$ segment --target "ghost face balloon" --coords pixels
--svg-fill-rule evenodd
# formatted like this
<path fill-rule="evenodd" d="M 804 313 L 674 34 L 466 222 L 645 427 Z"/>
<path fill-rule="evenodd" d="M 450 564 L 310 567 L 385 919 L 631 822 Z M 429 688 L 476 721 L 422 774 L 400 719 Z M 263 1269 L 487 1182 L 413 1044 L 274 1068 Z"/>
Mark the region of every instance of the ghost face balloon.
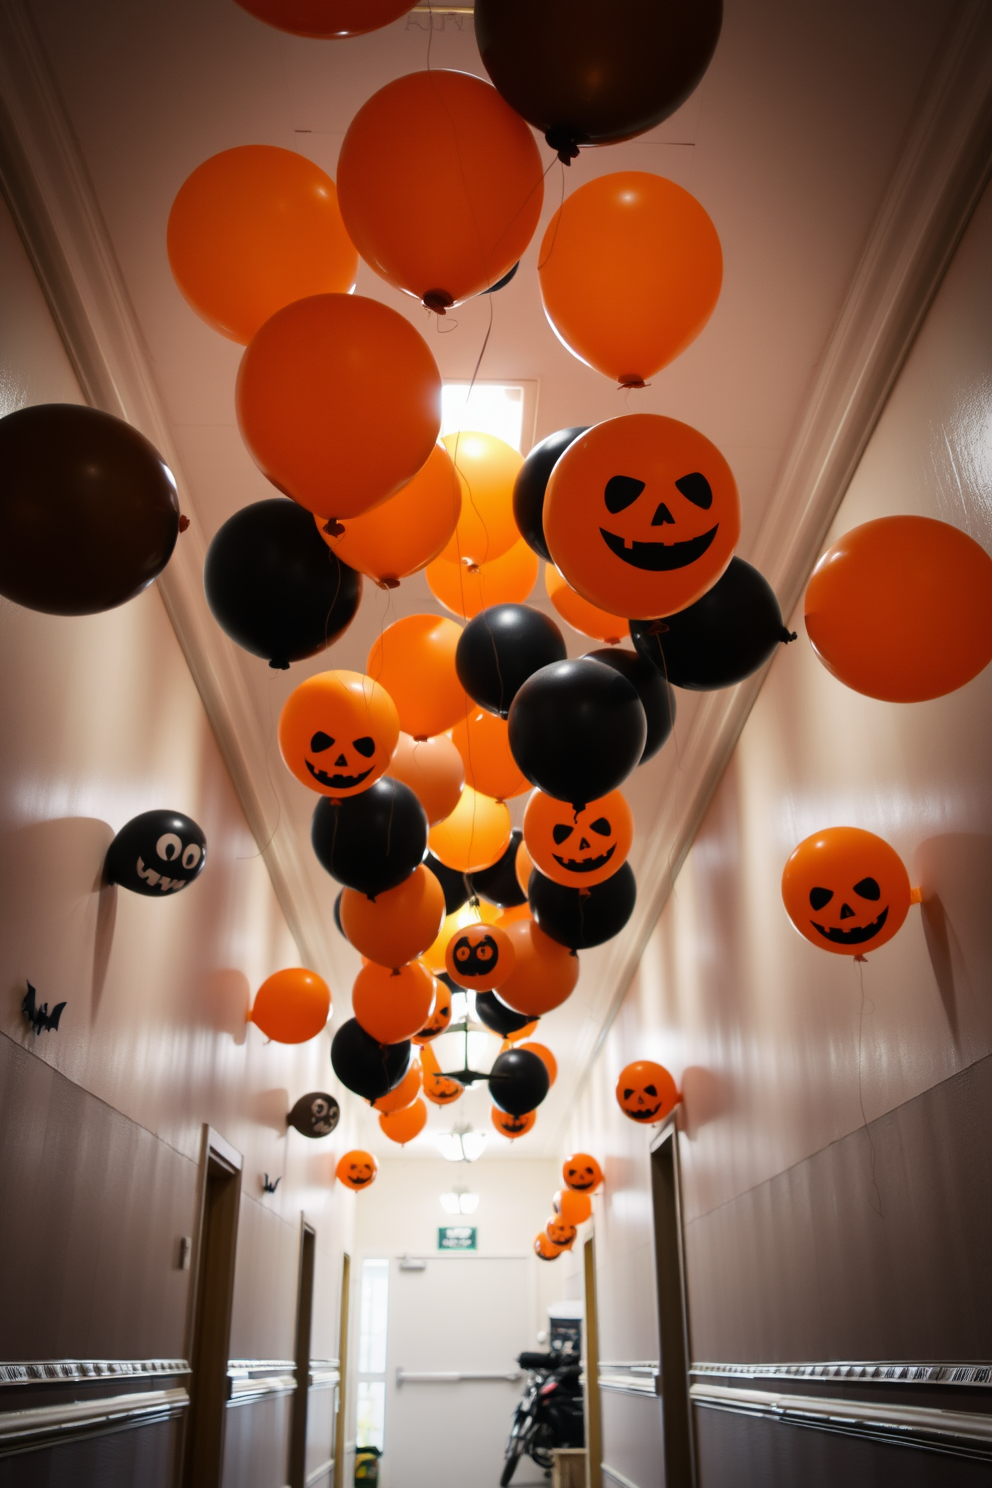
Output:
<path fill-rule="evenodd" d="M 331 1134 L 337 1125 L 340 1117 L 340 1106 L 333 1096 L 325 1092 L 314 1091 L 301 1096 L 287 1116 L 288 1123 L 302 1135 L 311 1139 L 319 1139 Z"/>
<path fill-rule="evenodd" d="M 107 853 L 104 872 L 106 880 L 148 897 L 166 897 L 184 888 L 197 877 L 204 867 L 206 855 L 206 840 L 202 829 L 190 818 L 177 812 L 158 810 L 143 813 L 129 821 L 114 838 Z"/>

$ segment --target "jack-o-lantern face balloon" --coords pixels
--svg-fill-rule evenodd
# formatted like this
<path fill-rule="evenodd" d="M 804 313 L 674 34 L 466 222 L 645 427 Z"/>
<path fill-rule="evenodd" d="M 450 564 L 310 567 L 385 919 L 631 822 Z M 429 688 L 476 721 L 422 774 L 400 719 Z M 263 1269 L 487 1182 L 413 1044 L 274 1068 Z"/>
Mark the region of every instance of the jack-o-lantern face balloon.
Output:
<path fill-rule="evenodd" d="M 340 1117 L 340 1106 L 332 1095 L 324 1092 L 311 1092 L 301 1096 L 287 1116 L 288 1123 L 302 1135 L 311 1139 L 319 1139 L 331 1134 L 337 1125 Z"/>
<path fill-rule="evenodd" d="M 590 1196 L 586 1193 L 575 1192 L 568 1188 L 555 1192 L 552 1202 L 553 1211 L 567 1223 L 577 1226 L 591 1218 L 592 1205 Z"/>
<path fill-rule="evenodd" d="M 546 1233 L 553 1244 L 565 1249 L 571 1249 L 577 1235 L 577 1230 L 576 1226 L 566 1221 L 559 1215 L 554 1214 L 549 1218 L 546 1224 Z"/>
<path fill-rule="evenodd" d="M 183 889 L 199 875 L 205 864 L 206 840 L 201 828 L 190 818 L 180 813 L 164 810 L 144 812 L 129 821 L 115 837 L 108 850 L 105 862 L 104 877 L 134 892 L 150 897 L 163 897 Z"/>
<path fill-rule="evenodd" d="M 296 778 L 313 790 L 328 797 L 345 798 L 367 790 L 386 771 L 399 737 L 398 713 L 386 690 L 366 675 L 342 670 L 324 672 L 310 678 L 298 686 L 284 704 L 279 723 L 279 745 L 285 763 Z"/>
<path fill-rule="evenodd" d="M 429 1043 L 447 1029 L 451 1021 L 452 1015 L 451 993 L 444 983 L 436 979 L 435 984 L 435 998 L 430 1014 L 420 1032 L 413 1037 L 412 1043 L 422 1046 Z"/>
<path fill-rule="evenodd" d="M 802 841 L 787 861 L 782 880 L 782 893 L 787 913 L 798 931 L 812 943 L 835 954 L 858 956 L 885 943 L 897 933 L 904 921 L 913 898 L 908 874 L 897 852 L 883 839 L 863 829 L 843 827 L 826 829 Z"/>
<path fill-rule="evenodd" d="M 436 1105 L 447 1105 L 459 1099 L 464 1092 L 464 1087 L 457 1081 L 452 1079 L 441 1072 L 434 1052 L 428 1044 L 423 1046 L 421 1057 L 421 1064 L 423 1075 L 423 1095 Z"/>
<path fill-rule="evenodd" d="M 674 1080 L 666 1069 L 653 1061 L 634 1061 L 623 1069 L 616 1087 L 616 1098 L 623 1112 L 629 1119 L 642 1124 L 652 1124 L 664 1120 L 672 1111 L 680 1099 Z"/>
<path fill-rule="evenodd" d="M 373 1155 L 365 1150 L 355 1149 L 343 1154 L 336 1167 L 336 1176 L 342 1184 L 354 1190 L 359 1191 L 369 1187 L 375 1179 L 377 1172 L 377 1164 Z"/>
<path fill-rule="evenodd" d="M 623 865 L 629 852 L 633 835 L 633 817 L 628 805 L 620 790 L 615 790 L 576 811 L 571 805 L 536 790 L 529 799 L 523 821 L 524 840 L 534 864 L 540 872 L 558 884 L 575 888 L 587 888 L 605 881 Z"/>
<path fill-rule="evenodd" d="M 532 1130 L 536 1122 L 537 1116 L 536 1111 L 532 1111 L 519 1116 L 504 1112 L 494 1105 L 491 1110 L 491 1121 L 496 1130 L 511 1140 L 518 1139 Z"/>
<path fill-rule="evenodd" d="M 557 1259 L 563 1252 L 564 1247 L 556 1245 L 543 1230 L 534 1238 L 534 1251 L 541 1260 L 550 1261 Z"/>
<path fill-rule="evenodd" d="M 579 1193 L 593 1193 L 604 1181 L 604 1174 L 598 1161 L 589 1153 L 577 1152 L 570 1155 L 563 1163 L 562 1174 L 566 1187 Z"/>
<path fill-rule="evenodd" d="M 459 985 L 477 991 L 491 991 L 502 985 L 512 973 L 516 959 L 513 943 L 505 931 L 495 926 L 482 923 L 468 925 L 450 938 L 445 957 L 448 974 Z"/>
<path fill-rule="evenodd" d="M 570 585 L 590 603 L 624 618 L 655 618 L 686 609 L 711 588 L 727 568 L 741 533 L 741 504 L 734 476 L 720 451 L 699 431 L 679 421 L 653 414 L 633 414 L 598 423 L 570 444 L 549 479 L 543 515 L 545 537 L 553 560 Z"/>

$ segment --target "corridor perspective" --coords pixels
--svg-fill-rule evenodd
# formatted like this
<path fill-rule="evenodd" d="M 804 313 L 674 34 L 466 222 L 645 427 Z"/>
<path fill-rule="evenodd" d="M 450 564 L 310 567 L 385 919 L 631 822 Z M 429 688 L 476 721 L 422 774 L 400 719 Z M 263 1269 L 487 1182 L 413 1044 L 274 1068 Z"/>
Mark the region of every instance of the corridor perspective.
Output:
<path fill-rule="evenodd" d="M 992 2 L 962 0 L 0 0 L 0 1488 L 988 1488 L 992 1470 Z"/>

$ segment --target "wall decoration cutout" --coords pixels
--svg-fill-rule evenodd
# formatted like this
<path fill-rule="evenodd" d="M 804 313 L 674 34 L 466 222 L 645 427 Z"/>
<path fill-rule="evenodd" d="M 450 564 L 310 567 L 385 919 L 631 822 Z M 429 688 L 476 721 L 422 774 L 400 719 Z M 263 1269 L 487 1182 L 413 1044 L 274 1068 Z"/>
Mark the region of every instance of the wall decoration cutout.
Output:
<path fill-rule="evenodd" d="M 27 990 L 21 1004 L 21 1010 L 26 1020 L 36 1035 L 43 1031 L 58 1031 L 62 1013 L 67 1005 L 65 1001 L 56 1004 L 49 1013 L 48 1002 L 37 1004 L 36 990 L 31 983 L 27 982 Z"/>

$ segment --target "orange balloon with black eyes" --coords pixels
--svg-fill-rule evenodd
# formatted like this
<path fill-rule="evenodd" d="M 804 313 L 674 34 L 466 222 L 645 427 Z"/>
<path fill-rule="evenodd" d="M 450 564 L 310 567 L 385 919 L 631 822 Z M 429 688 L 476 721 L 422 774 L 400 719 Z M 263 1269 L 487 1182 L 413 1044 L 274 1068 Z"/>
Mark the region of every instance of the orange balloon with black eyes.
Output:
<path fill-rule="evenodd" d="M 424 1045 L 421 1054 L 421 1062 L 423 1073 L 423 1094 L 429 1100 L 438 1105 L 447 1105 L 459 1099 L 464 1092 L 464 1086 L 442 1073 L 436 1057 L 429 1045 Z"/>
<path fill-rule="evenodd" d="M 428 1114 L 424 1101 L 418 1098 L 409 1105 L 395 1112 L 379 1114 L 379 1127 L 389 1139 L 402 1145 L 414 1139 L 426 1126 Z"/>
<path fill-rule="evenodd" d="M 399 719 L 395 705 L 385 689 L 366 675 L 344 670 L 321 672 L 297 686 L 283 705 L 279 723 L 279 745 L 284 762 L 297 779 L 312 790 L 329 797 L 340 798 L 354 796 L 369 788 L 387 769 L 399 736 Z"/>
<path fill-rule="evenodd" d="M 576 1226 L 566 1221 L 559 1215 L 551 1215 L 546 1224 L 546 1233 L 553 1244 L 563 1249 L 571 1249 L 576 1238 L 577 1232 Z"/>
<path fill-rule="evenodd" d="M 452 1019 L 452 1007 L 450 991 L 442 981 L 435 980 L 435 993 L 434 1002 L 429 1016 L 419 1032 L 413 1036 L 412 1043 L 422 1046 L 429 1043 L 447 1029 Z"/>
<path fill-rule="evenodd" d="M 576 811 L 572 806 L 536 790 L 529 799 L 523 821 L 524 840 L 534 864 L 545 876 L 566 887 L 585 888 L 601 883 L 613 875 L 626 861 L 633 839 L 633 816 L 622 792 L 615 790 Z"/>
<path fill-rule="evenodd" d="M 629 1119 L 642 1124 L 653 1124 L 664 1120 L 678 1104 L 680 1097 L 673 1078 L 665 1068 L 653 1061 L 644 1060 L 631 1062 L 622 1070 L 616 1086 L 616 1097 L 621 1109 Z"/>
<path fill-rule="evenodd" d="M 448 973 L 459 985 L 475 991 L 491 991 L 502 985 L 512 973 L 516 958 L 513 944 L 508 934 L 495 925 L 477 924 L 467 926 L 452 936 L 448 943 L 445 958 Z"/>
<path fill-rule="evenodd" d="M 491 1121 L 496 1130 L 509 1139 L 514 1140 L 518 1139 L 532 1130 L 536 1122 L 537 1112 L 533 1111 L 517 1116 L 502 1111 L 494 1105 L 491 1109 Z"/>
<path fill-rule="evenodd" d="M 368 1187 L 374 1182 L 377 1172 L 377 1161 L 370 1152 L 360 1149 L 354 1149 L 345 1153 L 338 1162 L 336 1169 L 336 1177 L 344 1185 L 354 1190 L 359 1191 Z"/>
<path fill-rule="evenodd" d="M 543 514 L 545 538 L 555 564 L 569 584 L 590 603 L 622 618 L 655 618 L 681 611 L 702 597 L 720 578 L 733 556 L 741 531 L 741 503 L 733 473 L 720 451 L 699 430 L 679 421 L 651 413 L 620 416 L 594 426 L 572 442 L 554 467 L 547 489 Z"/>
<path fill-rule="evenodd" d="M 590 1218 L 592 1211 L 591 1197 L 587 1194 L 573 1191 L 567 1188 L 554 1193 L 552 1204 L 553 1210 L 567 1223 L 577 1226 Z"/>
<path fill-rule="evenodd" d="M 534 1249 L 539 1258 L 546 1261 L 551 1261 L 556 1259 L 562 1254 L 565 1247 L 558 1246 L 550 1239 L 546 1232 L 542 1231 L 534 1239 Z"/>
<path fill-rule="evenodd" d="M 914 896 L 905 866 L 897 853 L 885 840 L 863 829 L 837 826 L 817 833 L 801 842 L 787 861 L 782 880 L 782 894 L 787 912 L 796 929 L 817 947 L 840 955 L 859 956 L 886 943 L 900 930 Z"/>
<path fill-rule="evenodd" d="M 562 1169 L 563 1179 L 568 1189 L 580 1193 L 592 1193 L 605 1181 L 602 1169 L 598 1161 L 592 1155 L 582 1152 L 575 1152 L 565 1159 Z"/>

